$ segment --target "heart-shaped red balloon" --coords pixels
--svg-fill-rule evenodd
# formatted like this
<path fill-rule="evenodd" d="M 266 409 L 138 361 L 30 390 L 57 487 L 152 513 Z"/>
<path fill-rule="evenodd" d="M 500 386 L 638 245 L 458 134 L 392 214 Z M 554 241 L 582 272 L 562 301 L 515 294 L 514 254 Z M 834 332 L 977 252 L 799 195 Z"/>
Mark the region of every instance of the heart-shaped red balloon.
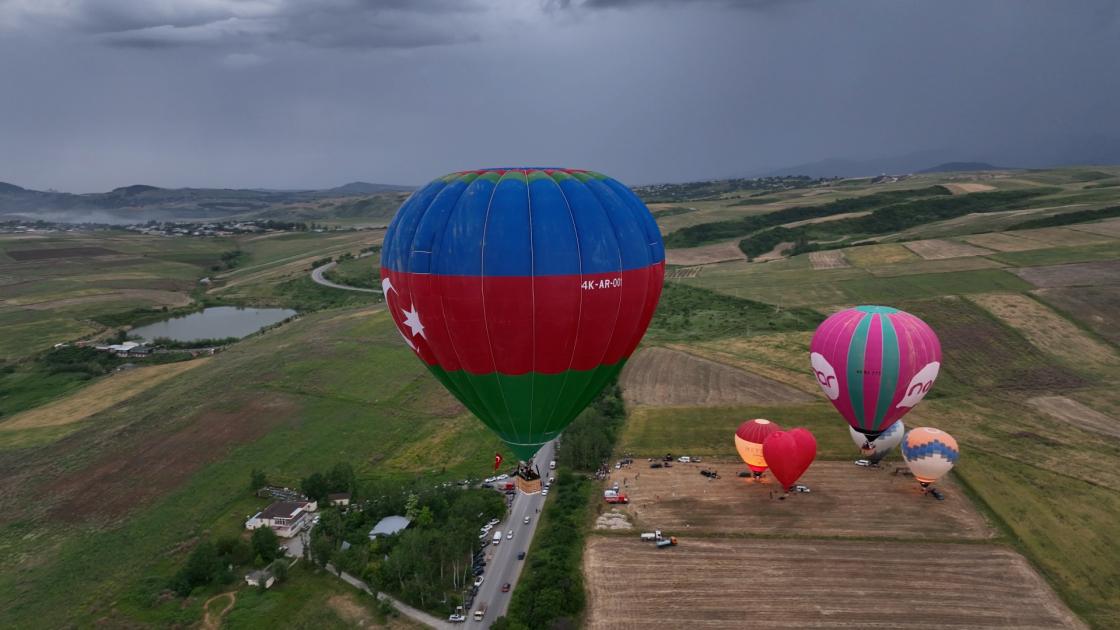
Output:
<path fill-rule="evenodd" d="M 815 457 L 817 448 L 815 437 L 805 428 L 796 428 L 788 431 L 778 431 L 768 435 L 763 444 L 763 455 L 773 475 L 782 485 L 788 491 L 808 468 Z"/>

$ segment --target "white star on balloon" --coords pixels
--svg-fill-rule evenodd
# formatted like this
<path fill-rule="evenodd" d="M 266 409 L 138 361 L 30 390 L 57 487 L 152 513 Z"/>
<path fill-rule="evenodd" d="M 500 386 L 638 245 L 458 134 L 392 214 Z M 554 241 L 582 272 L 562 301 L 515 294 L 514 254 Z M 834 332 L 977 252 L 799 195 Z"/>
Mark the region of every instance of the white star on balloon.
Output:
<path fill-rule="evenodd" d="M 426 339 L 424 332 L 424 327 L 420 320 L 417 310 L 413 306 L 413 310 L 401 309 L 405 316 L 404 325 L 410 328 L 412 336 L 420 335 L 421 337 Z"/>

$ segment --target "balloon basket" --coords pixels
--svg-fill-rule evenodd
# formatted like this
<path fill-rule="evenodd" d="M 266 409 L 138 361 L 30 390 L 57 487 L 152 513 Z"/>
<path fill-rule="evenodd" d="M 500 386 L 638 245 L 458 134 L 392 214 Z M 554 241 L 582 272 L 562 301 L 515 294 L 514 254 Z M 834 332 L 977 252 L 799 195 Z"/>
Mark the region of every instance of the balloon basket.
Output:
<path fill-rule="evenodd" d="M 526 479 L 518 475 L 514 477 L 517 489 L 524 494 L 537 494 L 541 492 L 542 488 L 541 478 L 531 479 L 533 480 Z"/>

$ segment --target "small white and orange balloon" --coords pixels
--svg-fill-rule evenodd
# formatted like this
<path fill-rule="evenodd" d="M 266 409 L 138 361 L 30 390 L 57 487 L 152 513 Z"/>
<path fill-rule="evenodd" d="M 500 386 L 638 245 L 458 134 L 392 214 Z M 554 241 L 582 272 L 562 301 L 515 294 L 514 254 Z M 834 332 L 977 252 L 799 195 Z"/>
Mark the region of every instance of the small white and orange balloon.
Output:
<path fill-rule="evenodd" d="M 767 469 L 768 465 L 763 455 L 763 444 L 768 436 L 781 430 L 780 426 L 770 420 L 762 419 L 752 419 L 741 424 L 736 432 L 734 440 L 737 451 L 752 473 L 754 478 L 758 479 Z"/>
<path fill-rule="evenodd" d="M 907 433 L 901 443 L 901 452 L 911 472 L 923 488 L 927 488 L 951 470 L 959 458 L 959 448 L 957 442 L 950 434 L 935 428 L 919 427 Z"/>

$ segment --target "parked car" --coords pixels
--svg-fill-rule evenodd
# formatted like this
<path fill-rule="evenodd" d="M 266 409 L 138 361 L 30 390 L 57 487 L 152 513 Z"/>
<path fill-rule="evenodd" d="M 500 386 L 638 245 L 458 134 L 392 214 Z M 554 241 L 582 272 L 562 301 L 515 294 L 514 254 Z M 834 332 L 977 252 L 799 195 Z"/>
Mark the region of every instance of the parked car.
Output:
<path fill-rule="evenodd" d="M 547 487 L 545 487 L 541 492 L 542 496 L 547 496 L 549 491 Z"/>
<path fill-rule="evenodd" d="M 650 468 L 653 469 L 659 469 L 663 467 L 663 464 L 660 462 L 654 462 L 650 464 Z"/>
<path fill-rule="evenodd" d="M 480 587 L 484 581 L 484 576 L 480 575 L 475 579 L 474 584 L 475 587 Z"/>
<path fill-rule="evenodd" d="M 506 584 L 505 582 L 501 588 L 501 592 L 505 593 L 510 591 L 511 585 L 511 584 L 507 582 Z"/>
<path fill-rule="evenodd" d="M 491 483 L 485 482 L 480 486 L 483 488 L 493 488 L 493 484 Z"/>
<path fill-rule="evenodd" d="M 496 519 L 491 519 L 488 523 L 488 525 L 492 527 L 492 526 L 496 525 L 501 522 L 500 521 L 499 519 L 495 518 Z"/>
<path fill-rule="evenodd" d="M 524 560 L 526 553 L 525 551 L 522 551 L 518 553 L 517 558 L 519 560 Z"/>
<path fill-rule="evenodd" d="M 466 616 L 459 614 L 453 614 L 449 616 L 448 621 L 454 623 L 461 623 L 466 621 Z"/>

